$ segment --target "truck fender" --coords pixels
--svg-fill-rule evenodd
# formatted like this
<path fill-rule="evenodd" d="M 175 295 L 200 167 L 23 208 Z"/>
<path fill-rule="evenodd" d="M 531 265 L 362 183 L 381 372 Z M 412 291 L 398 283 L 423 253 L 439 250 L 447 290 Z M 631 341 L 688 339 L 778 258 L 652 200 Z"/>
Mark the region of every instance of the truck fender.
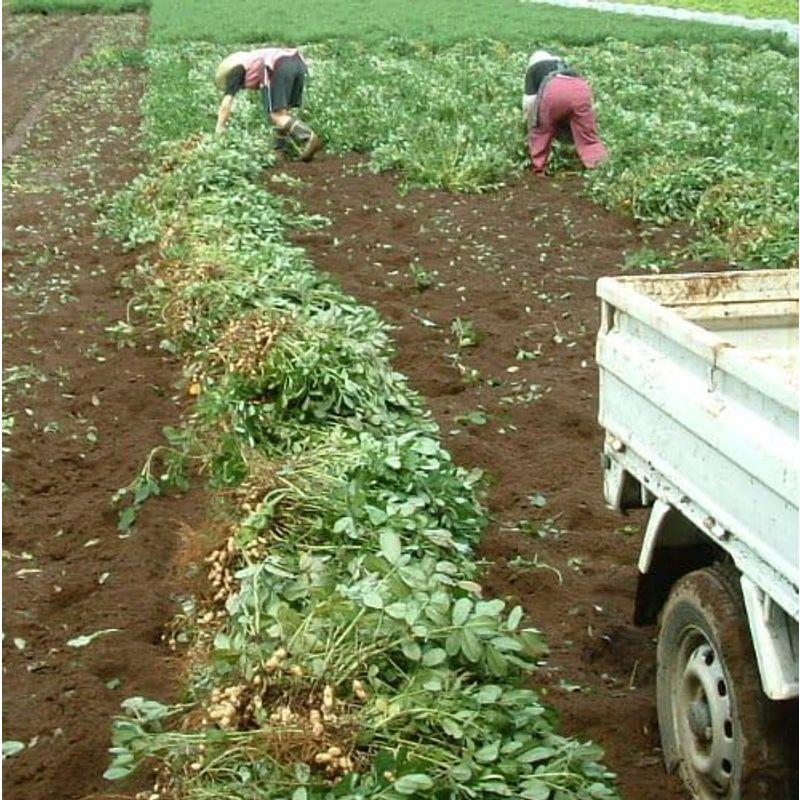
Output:
<path fill-rule="evenodd" d="M 638 563 L 639 577 L 635 602 L 634 623 L 640 625 L 655 623 L 673 585 L 682 575 L 729 557 L 682 514 L 664 501 L 657 499 L 653 505 L 643 539 Z M 784 700 L 797 697 L 800 687 L 798 679 L 798 623 L 736 567 L 764 695 L 773 700 Z"/>
<path fill-rule="evenodd" d="M 651 509 L 638 560 L 639 577 L 634 610 L 634 624 L 642 625 L 655 623 L 674 583 L 683 575 L 691 571 L 710 565 L 724 553 L 717 547 L 680 512 L 663 500 L 656 498 Z"/>

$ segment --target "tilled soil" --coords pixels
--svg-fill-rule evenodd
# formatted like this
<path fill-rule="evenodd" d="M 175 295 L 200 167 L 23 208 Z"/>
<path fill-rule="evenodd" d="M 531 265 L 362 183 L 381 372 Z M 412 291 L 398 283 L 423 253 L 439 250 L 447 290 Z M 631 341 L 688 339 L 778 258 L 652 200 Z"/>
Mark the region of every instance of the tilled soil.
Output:
<path fill-rule="evenodd" d="M 627 800 L 675 800 L 686 797 L 679 781 L 666 775 L 661 762 L 654 698 L 655 630 L 635 628 L 631 623 L 643 516 L 622 517 L 604 508 L 600 462 L 602 433 L 596 422 L 598 377 L 592 354 L 600 316 L 594 283 L 599 276 L 619 274 L 625 254 L 647 245 L 667 249 L 682 233 L 645 230 L 631 221 L 606 213 L 580 196 L 580 179 L 573 176 L 544 180 L 528 175 L 486 196 L 458 196 L 436 191 L 414 191 L 402 196 L 394 179 L 359 168 L 358 160 L 324 157 L 311 164 L 286 166 L 286 172 L 303 183 L 289 190 L 311 212 L 328 216 L 331 227 L 295 235 L 318 266 L 336 276 L 347 291 L 378 308 L 395 326 L 396 365 L 426 397 L 458 464 L 484 469 L 492 485 L 487 499 L 494 518 L 479 555 L 486 561 L 484 584 L 488 594 L 514 598 L 524 605 L 533 624 L 546 632 L 552 654 L 534 681 L 560 713 L 565 731 L 599 742 Z M 467 344 L 473 330 L 478 343 Z"/>
<path fill-rule="evenodd" d="M 152 447 L 162 441 L 161 427 L 177 422 L 182 401 L 171 395 L 180 368 L 151 342 L 118 348 L 105 328 L 126 317 L 126 292 L 119 287 L 120 276 L 132 267 L 137 256 L 96 235 L 95 194 L 120 188 L 139 171 L 143 157 L 136 147 L 138 104 L 145 76 L 136 71 L 76 77 L 71 58 L 101 47 L 144 43 L 145 17 L 52 16 L 4 18 L 4 131 L 18 138 L 16 157 L 4 163 L 4 414 L 14 425 L 4 438 L 3 581 L 3 739 L 23 742 L 26 748 L 3 763 L 3 796 L 11 800 L 71 800 L 110 790 L 101 776 L 109 761 L 111 721 L 123 698 L 138 694 L 167 701 L 177 688 L 177 669 L 160 640 L 161 625 L 174 614 L 176 578 L 171 563 L 179 526 L 196 518 L 203 507 L 196 494 L 148 502 L 133 533 L 125 539 L 117 530 L 117 511 L 110 503 L 113 492 L 136 477 Z M 112 630 L 82 647 L 79 637 Z M 57 75 L 57 99 L 49 98 Z M 31 114 L 42 97 L 50 99 Z"/>

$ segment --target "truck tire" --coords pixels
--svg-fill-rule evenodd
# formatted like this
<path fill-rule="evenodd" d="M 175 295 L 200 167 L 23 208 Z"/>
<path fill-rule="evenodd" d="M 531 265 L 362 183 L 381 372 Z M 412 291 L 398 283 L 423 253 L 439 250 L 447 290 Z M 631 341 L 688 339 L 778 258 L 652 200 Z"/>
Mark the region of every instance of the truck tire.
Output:
<path fill-rule="evenodd" d="M 735 568 L 726 564 L 705 568 L 685 575 L 675 584 L 662 611 L 658 642 L 657 709 L 663 752 L 668 772 L 678 771 L 695 800 L 780 800 L 792 797 L 792 783 L 796 781 L 795 756 L 788 753 L 794 723 L 779 703 L 771 702 L 763 693 Z"/>

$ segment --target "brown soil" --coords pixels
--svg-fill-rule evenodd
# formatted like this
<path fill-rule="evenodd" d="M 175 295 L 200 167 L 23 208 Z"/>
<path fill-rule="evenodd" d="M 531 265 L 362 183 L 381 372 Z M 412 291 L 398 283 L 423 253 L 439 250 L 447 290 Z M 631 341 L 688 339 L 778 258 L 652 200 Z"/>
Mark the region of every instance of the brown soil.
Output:
<path fill-rule="evenodd" d="M 144 17 L 5 17 L 4 22 L 4 132 L 14 131 L 59 75 L 58 101 L 43 105 L 14 159 L 4 165 L 4 411 L 14 417 L 13 430 L 4 438 L 3 645 L 3 739 L 22 741 L 28 746 L 3 764 L 3 796 L 12 800 L 71 800 L 110 789 L 101 776 L 109 761 L 110 723 L 123 698 L 138 694 L 165 700 L 172 697 L 178 673 L 160 639 L 160 625 L 174 614 L 176 578 L 171 563 L 178 525 L 199 514 L 203 506 L 196 494 L 148 502 L 133 533 L 125 539 L 116 531 L 117 511 L 109 504 L 113 493 L 136 475 L 151 448 L 162 440 L 161 427 L 176 423 L 182 403 L 170 390 L 180 367 L 149 342 L 119 349 L 104 328 L 126 316 L 126 296 L 118 281 L 137 259 L 113 242 L 96 237 L 91 201 L 99 188 L 112 191 L 135 176 L 142 158 L 135 145 L 143 75 L 129 70 L 115 86 L 79 82 L 69 69 L 70 56 L 84 49 L 144 41 Z M 81 648 L 68 646 L 69 639 L 107 629 L 118 629 Z M 91 114 L 79 94 L 91 89 Z"/>
<path fill-rule="evenodd" d="M 317 264 L 337 277 L 347 291 L 378 308 L 395 326 L 396 365 L 427 398 L 458 464 L 483 468 L 492 479 L 488 502 L 494 518 L 479 554 L 486 560 L 484 584 L 488 594 L 513 597 L 524 605 L 532 622 L 546 632 L 552 653 L 535 680 L 561 714 L 564 731 L 599 742 L 627 800 L 675 800 L 686 797 L 678 780 L 666 775 L 661 764 L 654 698 L 654 629 L 636 629 L 631 623 L 643 516 L 625 519 L 604 508 L 600 464 L 602 433 L 596 422 L 597 374 L 592 355 L 599 319 L 594 280 L 605 274 L 618 274 L 626 253 L 648 244 L 666 248 L 680 232 L 646 231 L 629 220 L 606 213 L 580 196 L 580 179 L 572 175 L 544 181 L 529 175 L 488 196 L 455 196 L 443 192 L 415 191 L 402 197 L 394 179 L 359 169 L 357 161 L 323 157 L 314 163 L 285 168 L 304 185 L 291 191 L 312 212 L 329 216 L 332 227 L 294 236 Z M 479 335 L 479 345 L 459 348 L 450 326 L 456 318 L 470 321 Z M 421 291 L 410 272 L 409 265 L 420 264 L 436 285 Z M 479 370 L 479 380 L 469 380 L 453 363 L 457 352 L 465 370 Z M 489 420 L 483 425 L 468 422 L 462 415 L 482 410 Z M 538 491 L 547 503 L 541 508 L 529 499 Z"/>

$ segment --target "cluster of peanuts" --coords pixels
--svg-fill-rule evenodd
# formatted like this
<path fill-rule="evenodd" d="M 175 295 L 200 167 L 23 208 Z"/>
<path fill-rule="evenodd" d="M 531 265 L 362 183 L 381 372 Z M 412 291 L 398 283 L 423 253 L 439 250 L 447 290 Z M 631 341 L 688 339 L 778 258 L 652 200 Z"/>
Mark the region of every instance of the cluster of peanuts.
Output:
<path fill-rule="evenodd" d="M 216 604 L 223 602 L 235 591 L 235 580 L 232 567 L 236 552 L 236 543 L 233 536 L 229 536 L 223 545 L 209 554 L 204 560 L 209 565 L 208 578 L 214 592 L 212 602 Z"/>
<path fill-rule="evenodd" d="M 310 746 L 316 749 L 306 756 L 316 768 L 331 780 L 359 768 L 351 745 L 347 746 L 340 721 L 346 702 L 336 698 L 334 686 L 324 685 L 321 698 L 317 694 L 315 703 L 311 697 L 306 703 L 295 703 L 294 708 L 287 704 L 276 706 L 268 718 L 264 706 L 266 693 L 272 677 L 291 676 L 303 677 L 303 670 L 299 665 L 291 664 L 286 648 L 280 647 L 248 681 L 213 690 L 201 721 L 203 727 L 215 726 L 223 730 L 245 730 L 263 726 L 268 722 L 276 728 L 294 728 L 293 734 L 309 734 L 316 744 Z M 171 776 L 165 773 L 157 781 L 153 790 L 136 795 L 136 800 L 168 800 L 172 797 L 168 786 Z M 195 774 L 203 769 L 207 761 L 206 744 L 200 743 L 186 770 Z M 362 682 L 355 679 L 352 685 L 353 696 L 361 701 L 367 699 L 367 692 Z"/>
<path fill-rule="evenodd" d="M 341 707 L 344 703 L 336 698 L 333 686 L 326 685 L 323 690 L 322 702 L 319 709 L 312 709 L 310 717 L 313 723 L 318 723 L 322 726 L 319 731 L 320 735 L 323 731 L 325 722 L 334 724 L 338 722 L 338 716 L 336 712 L 337 707 Z M 363 683 L 359 680 L 354 680 L 352 686 L 354 696 L 360 701 L 364 701 L 367 697 L 367 693 Z"/>
<path fill-rule="evenodd" d="M 211 608 L 198 615 L 196 621 L 198 629 L 195 646 L 209 643 L 213 638 L 218 625 L 226 618 L 227 612 L 224 607 L 216 609 Z M 187 638 L 181 636 L 182 632 L 190 622 L 185 614 L 179 614 L 168 623 L 161 635 L 161 641 L 167 645 L 172 652 L 176 652 L 180 642 L 185 643 Z"/>
<path fill-rule="evenodd" d="M 267 458 L 256 451 L 248 453 L 248 476 L 240 485 L 235 488 L 234 493 L 237 504 L 242 511 L 248 514 L 258 509 L 266 496 L 277 486 L 276 474 L 279 468 L 275 461 Z M 259 537 L 259 543 L 266 544 L 267 540 Z"/>
<path fill-rule="evenodd" d="M 246 544 L 242 547 L 242 551 L 247 558 L 251 561 L 261 561 L 266 557 L 268 541 L 267 537 L 263 536 L 259 536 Z M 248 511 L 253 509 L 244 509 Z"/>
<path fill-rule="evenodd" d="M 326 730 L 326 723 L 334 725 L 338 722 L 337 707 L 340 703 L 335 697 L 333 686 L 326 685 L 323 690 L 322 702 L 320 708 L 312 708 L 309 714 L 312 735 L 316 740 L 324 737 Z M 344 753 L 339 746 L 331 745 L 326 749 L 316 753 L 313 760 L 315 764 L 321 766 L 329 777 L 334 777 L 338 774 L 353 770 L 354 764 L 350 755 Z M 362 683 L 357 680 L 354 684 L 354 693 L 357 685 L 362 699 L 367 696 Z"/>
<path fill-rule="evenodd" d="M 226 615 L 224 608 L 216 611 L 212 609 L 207 611 L 198 617 L 197 622 L 201 628 L 209 626 L 224 619 Z"/>
<path fill-rule="evenodd" d="M 247 513 L 253 512 L 259 505 L 271 487 L 269 485 L 265 486 L 263 481 L 251 482 L 247 480 L 239 489 L 237 493 L 240 500 L 240 506 L 243 511 Z M 266 539 L 259 537 L 258 541 L 266 545 Z"/>
<path fill-rule="evenodd" d="M 185 287 L 191 284 L 210 280 L 221 274 L 221 265 L 211 262 L 188 263 L 180 260 L 164 257 L 157 263 L 161 279 L 169 280 L 171 290 Z M 174 228 L 168 227 L 163 235 L 173 237 L 177 234 Z"/>
<path fill-rule="evenodd" d="M 260 374 L 267 353 L 285 325 L 285 321 L 266 318 L 261 313 L 255 312 L 232 321 L 216 343 L 208 352 L 211 360 L 224 368 L 227 372 L 252 377 Z"/>
<path fill-rule="evenodd" d="M 217 604 L 224 603 L 236 589 L 236 580 L 234 574 L 238 553 L 242 554 L 251 561 L 261 561 L 266 555 L 268 539 L 262 536 L 256 538 L 244 545 L 237 545 L 234 536 L 229 536 L 223 545 L 210 553 L 204 560 L 209 565 L 208 578 L 213 590 L 212 603 Z"/>
<path fill-rule="evenodd" d="M 182 332 L 192 333 L 196 326 L 196 320 L 203 319 L 206 313 L 203 301 L 196 298 L 184 296 L 182 289 L 193 284 L 205 283 L 217 277 L 221 271 L 220 265 L 207 262 L 189 263 L 164 257 L 158 263 L 160 277 L 169 288 L 170 299 L 163 310 L 162 315 L 166 324 L 166 329 L 173 335 L 178 335 Z M 165 231 L 161 239 L 162 255 L 179 233 L 171 225 Z M 200 383 L 200 375 L 195 382 Z"/>
<path fill-rule="evenodd" d="M 263 696 L 269 681 L 269 675 L 279 673 L 296 677 L 302 677 L 304 673 L 301 666 L 287 663 L 287 650 L 281 647 L 277 649 L 271 657 L 263 663 L 261 669 L 252 676 L 250 683 L 242 683 L 223 688 L 212 689 L 210 704 L 202 721 L 205 726 L 214 724 L 223 729 L 246 729 L 261 721 L 264 702 Z M 299 717 L 287 704 L 275 709 L 269 717 L 271 723 L 287 726 L 299 721 Z"/>
<path fill-rule="evenodd" d="M 350 756 L 343 753 L 340 747 L 336 746 L 330 746 L 326 751 L 317 753 L 314 758 L 314 763 L 324 767 L 327 774 L 332 777 L 338 773 L 352 771 L 354 764 Z"/>
<path fill-rule="evenodd" d="M 161 235 L 159 242 L 159 248 L 162 255 L 168 251 L 177 236 L 177 232 L 174 226 L 168 225 Z"/>
<path fill-rule="evenodd" d="M 263 670 L 267 673 L 285 672 L 295 677 L 300 677 L 304 674 L 301 666 L 295 664 L 291 665 L 286 664 L 288 654 L 285 648 L 279 646 L 275 651 L 271 657 L 263 664 Z M 262 678 L 257 674 L 253 680 Z"/>
<path fill-rule="evenodd" d="M 211 702 L 207 711 L 207 718 L 209 722 L 215 723 L 221 728 L 226 730 L 247 728 L 252 722 L 255 711 L 261 708 L 262 700 L 260 694 L 251 695 L 251 687 L 246 684 L 238 684 L 223 689 L 217 688 L 213 689 L 211 696 Z"/>
<path fill-rule="evenodd" d="M 184 795 L 180 789 L 174 775 L 165 765 L 161 765 L 155 769 L 154 784 L 151 789 L 139 792 L 134 795 L 135 800 L 180 800 Z"/>

